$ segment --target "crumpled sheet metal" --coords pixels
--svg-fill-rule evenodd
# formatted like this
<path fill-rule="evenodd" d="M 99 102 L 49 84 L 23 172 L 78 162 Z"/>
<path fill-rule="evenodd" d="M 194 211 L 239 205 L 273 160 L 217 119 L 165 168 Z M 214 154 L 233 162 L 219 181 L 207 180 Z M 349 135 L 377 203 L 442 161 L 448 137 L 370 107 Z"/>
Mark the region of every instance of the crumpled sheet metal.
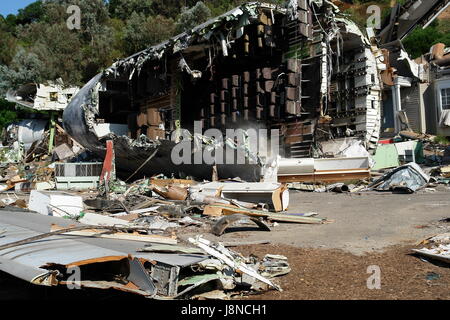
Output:
<path fill-rule="evenodd" d="M 286 12 L 284 8 L 272 4 L 255 2 L 249 2 L 222 15 L 197 26 L 191 30 L 187 31 L 159 44 L 146 49 L 127 58 L 118 61 L 112 66 L 105 71 L 105 75 L 110 75 L 125 71 L 132 68 L 131 77 L 137 69 L 138 73 L 145 62 L 149 60 L 155 60 L 160 59 L 166 54 L 173 54 L 183 50 L 196 41 L 204 40 L 208 41 L 212 36 L 221 31 L 217 29 L 227 22 L 233 21 L 238 22 L 240 27 L 244 26 L 253 20 L 258 18 L 260 9 L 275 10 L 279 12 Z"/>
<path fill-rule="evenodd" d="M 102 74 L 98 74 L 85 85 L 71 101 L 64 111 L 63 116 L 63 122 L 64 130 L 79 143 L 84 147 L 94 152 L 105 150 L 105 145 L 101 143 L 95 133 L 94 129 L 95 117 L 98 112 L 98 85 L 102 78 Z"/>
<path fill-rule="evenodd" d="M 423 187 L 425 187 L 430 180 L 430 177 L 423 172 L 419 165 L 415 163 L 410 163 L 399 167 L 387 173 L 368 187 L 380 191 L 389 191 L 397 189 L 405 189 L 414 192 Z"/>
<path fill-rule="evenodd" d="M 72 236 L 54 236 L 43 240 L 32 242 L 0 251 L 0 270 L 36 285 L 51 286 L 63 286 L 69 284 L 70 280 L 68 268 L 75 267 L 81 267 L 81 278 L 78 284 L 83 288 L 106 289 L 114 289 L 144 296 L 148 298 L 160 298 L 157 294 L 153 281 L 141 263 L 149 261 L 157 261 L 181 266 L 193 264 L 205 260 L 208 256 L 192 254 L 188 255 L 140 253 L 132 251 L 121 251 L 127 247 L 126 241 L 114 241 L 114 248 L 122 248 L 118 250 L 106 248 L 104 241 L 88 241 Z M 20 227 L 6 222 L 0 222 L 0 230 L 4 231 L 0 239 L 0 245 L 6 244 L 36 236 L 40 233 L 27 228 Z M 111 272 L 116 272 L 116 276 L 120 277 L 126 282 L 111 280 L 109 275 L 104 273 L 100 267 L 95 280 L 84 278 L 82 269 L 85 265 L 94 270 L 95 266 L 110 262 L 114 264 Z M 42 220 L 39 215 L 37 220 Z"/>
<path fill-rule="evenodd" d="M 71 266 L 78 266 L 81 270 L 80 286 L 84 288 L 105 289 L 112 289 L 142 295 L 148 298 L 163 299 L 171 299 L 153 291 L 152 280 L 147 277 L 142 267 L 143 263 L 147 270 L 153 269 L 154 263 L 168 265 L 181 268 L 193 266 L 209 258 L 207 255 L 197 251 L 187 254 L 156 252 L 140 252 L 141 242 L 61 235 L 50 237 L 0 251 L 0 270 L 36 285 L 51 286 L 65 286 L 70 279 L 67 268 Z M 51 223 L 55 223 L 67 226 L 71 224 L 64 219 L 18 211 L 13 214 L 7 211 L 0 211 L 0 246 L 46 233 Z M 117 281 L 108 274 L 101 271 L 103 262 L 113 269 L 113 274 L 123 280 Z M 94 271 L 96 265 L 101 266 L 95 280 L 85 275 L 92 274 L 83 272 L 85 267 Z"/>
<path fill-rule="evenodd" d="M 87 265 L 106 262 L 118 261 L 124 261 L 128 259 L 128 255 L 121 252 L 92 245 L 83 243 L 71 238 L 55 236 L 44 240 L 29 243 L 0 251 L 0 270 L 4 271 L 24 280 L 37 285 L 52 286 L 65 283 L 63 278 L 58 277 L 60 267 L 68 268 L 73 267 L 81 267 Z M 1 222 L 0 229 L 7 230 L 0 239 L 0 245 L 6 244 L 21 240 L 38 235 L 38 233 L 22 227 L 16 226 Z M 95 286 L 91 286 L 86 282 L 82 286 L 88 287 L 94 287 L 102 289 L 114 288 L 135 293 L 139 293 L 146 296 L 151 296 L 153 292 L 147 292 L 136 287 L 129 288 L 113 281 L 94 281 Z M 129 277 L 138 276 L 130 270 Z M 130 261 L 128 266 L 132 269 L 134 262 Z"/>

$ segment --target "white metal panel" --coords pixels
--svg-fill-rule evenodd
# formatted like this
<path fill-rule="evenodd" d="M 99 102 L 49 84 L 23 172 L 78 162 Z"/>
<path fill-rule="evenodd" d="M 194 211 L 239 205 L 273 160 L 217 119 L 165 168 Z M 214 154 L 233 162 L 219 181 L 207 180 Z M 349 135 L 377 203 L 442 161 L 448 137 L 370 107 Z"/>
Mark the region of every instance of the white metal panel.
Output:
<path fill-rule="evenodd" d="M 344 158 L 322 159 L 315 159 L 315 171 L 324 171 L 343 170 L 366 169 L 370 169 L 369 158 L 367 157 L 359 157 L 355 158 Z"/>
<path fill-rule="evenodd" d="M 279 163 L 278 174 L 280 176 L 289 175 L 312 174 L 314 173 L 314 165 L 315 161 L 311 157 L 306 159 L 280 159 Z"/>
<path fill-rule="evenodd" d="M 53 207 L 56 207 L 62 210 L 61 214 L 64 216 L 64 212 L 74 216 L 78 215 L 83 209 L 83 202 L 82 197 L 69 194 L 61 192 L 47 191 L 42 191 L 32 190 L 30 196 L 29 205 L 29 209 L 44 215 L 53 215 Z"/>

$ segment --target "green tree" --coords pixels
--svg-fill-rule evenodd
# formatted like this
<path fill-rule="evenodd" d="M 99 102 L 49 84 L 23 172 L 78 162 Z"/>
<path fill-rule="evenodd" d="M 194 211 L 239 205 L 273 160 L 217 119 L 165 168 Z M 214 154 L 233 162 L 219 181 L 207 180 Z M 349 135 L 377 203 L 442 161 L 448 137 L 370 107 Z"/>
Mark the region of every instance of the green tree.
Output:
<path fill-rule="evenodd" d="M 15 109 L 15 105 L 13 103 L 9 103 L 9 102 L 2 98 L 0 98 L 0 128 L 4 128 L 9 124 L 18 120 L 18 114 Z"/>
<path fill-rule="evenodd" d="M 191 8 L 183 8 L 181 13 L 177 21 L 176 26 L 176 30 L 180 33 L 191 29 L 200 24 L 208 20 L 211 16 L 211 11 L 202 1 L 198 1 L 196 5 Z"/>
<path fill-rule="evenodd" d="M 13 33 L 16 27 L 17 23 L 17 19 L 15 15 L 11 14 L 10 14 L 3 18 L 2 16 L 2 28 L 7 31 Z"/>
<path fill-rule="evenodd" d="M 183 7 L 189 7 L 194 6 L 197 0 L 153 0 L 152 8 L 154 12 L 165 17 L 174 19 L 175 20 L 180 13 Z"/>
<path fill-rule="evenodd" d="M 153 14 L 152 6 L 154 2 L 151 0 L 109 0 L 109 13 L 111 17 L 116 18 L 123 20 L 126 20 L 132 16 L 130 15 L 134 12 L 148 16 Z"/>
<path fill-rule="evenodd" d="M 16 21 L 18 24 L 26 24 L 39 21 L 43 16 L 45 11 L 44 12 L 44 7 L 42 2 L 41 1 L 37 1 L 30 4 L 23 9 L 19 9 L 18 12 L 17 16 Z"/>
<path fill-rule="evenodd" d="M 428 27 L 426 29 L 418 28 L 411 33 L 403 42 L 405 48 L 410 55 L 414 58 L 420 57 L 420 56 L 429 52 L 431 47 L 432 46 L 437 43 L 443 43 L 450 47 L 450 35 L 446 33 L 440 31 L 440 21 L 435 21 Z"/>
<path fill-rule="evenodd" d="M 24 48 L 20 47 L 13 59 L 10 66 L 0 65 L 0 95 L 2 96 L 6 93 L 8 89 L 13 89 L 23 84 L 33 82 L 39 82 L 43 80 L 41 76 L 44 72 L 44 65 L 37 55 L 31 52 L 27 52 Z"/>
<path fill-rule="evenodd" d="M 10 64 L 15 54 L 17 43 L 17 41 L 15 37 L 6 31 L 0 30 L 0 64 L 6 65 Z"/>
<path fill-rule="evenodd" d="M 144 15 L 133 12 L 124 29 L 124 40 L 126 53 L 129 55 L 135 53 L 169 38 L 174 34 L 174 22 L 172 19 L 161 16 L 151 17 L 145 17 Z"/>

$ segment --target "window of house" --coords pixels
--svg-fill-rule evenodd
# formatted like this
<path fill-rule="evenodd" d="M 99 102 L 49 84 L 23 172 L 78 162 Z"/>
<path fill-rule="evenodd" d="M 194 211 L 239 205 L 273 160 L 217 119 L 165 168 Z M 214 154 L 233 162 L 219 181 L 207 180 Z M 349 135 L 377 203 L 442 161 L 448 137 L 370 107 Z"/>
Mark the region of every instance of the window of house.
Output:
<path fill-rule="evenodd" d="M 449 110 L 450 108 L 450 88 L 444 88 L 446 89 L 441 89 L 442 108 L 444 110 Z"/>

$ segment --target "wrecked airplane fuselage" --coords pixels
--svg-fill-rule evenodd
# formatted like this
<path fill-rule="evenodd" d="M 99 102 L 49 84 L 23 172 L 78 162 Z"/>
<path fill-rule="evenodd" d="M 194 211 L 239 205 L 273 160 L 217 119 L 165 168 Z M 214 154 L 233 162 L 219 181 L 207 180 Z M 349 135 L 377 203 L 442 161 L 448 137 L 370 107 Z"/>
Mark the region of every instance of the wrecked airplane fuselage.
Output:
<path fill-rule="evenodd" d="M 290 1 L 286 7 L 254 2 L 248 3 L 169 40 L 118 62 L 91 80 L 74 98 L 64 113 L 64 125 L 67 132 L 84 147 L 100 155 L 105 155 L 105 140 L 114 140 L 117 167 L 130 174 L 139 169 L 139 175 L 165 174 L 210 179 L 214 164 L 176 164 L 170 156 L 182 130 L 193 131 L 195 122 L 200 123 L 203 130 L 215 128 L 225 133 L 228 129 L 261 129 L 278 130 L 279 155 L 289 158 L 320 156 L 320 141 L 350 136 L 361 139 L 369 150 L 374 148 L 379 139 L 381 116 L 381 84 L 378 72 L 383 69 L 383 55 L 361 32 L 355 24 L 341 16 L 337 8 L 329 1 Z M 238 177 L 250 181 L 259 181 L 260 175 L 259 149 L 252 153 L 245 149 L 247 165 L 217 165 L 219 178 Z M 206 148 L 224 148 L 227 143 L 206 143 L 202 137 L 200 145 L 194 134 L 192 156 Z M 235 142 L 234 149 L 247 147 Z"/>

